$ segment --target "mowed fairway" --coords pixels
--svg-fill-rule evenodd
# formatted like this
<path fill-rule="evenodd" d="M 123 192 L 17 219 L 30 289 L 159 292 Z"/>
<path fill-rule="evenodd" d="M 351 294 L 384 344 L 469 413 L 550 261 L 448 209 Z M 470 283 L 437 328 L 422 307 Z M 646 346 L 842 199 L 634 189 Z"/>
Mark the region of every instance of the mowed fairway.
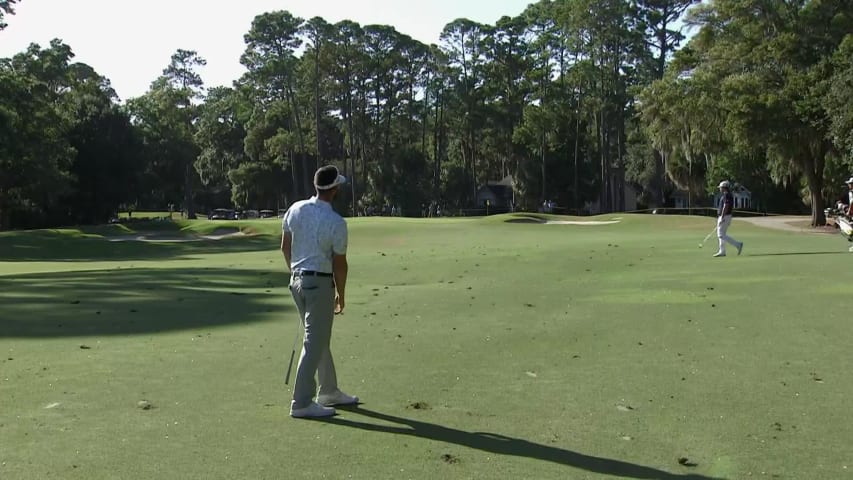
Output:
<path fill-rule="evenodd" d="M 504 222 L 510 218 L 413 220 L 379 218 L 350 220 L 350 275 L 346 314 L 336 319 L 332 346 L 342 389 L 362 398 L 363 405 L 324 422 L 288 418 L 290 390 L 283 382 L 297 321 L 278 244 L 278 220 L 213 224 L 202 220 L 174 233 L 211 232 L 219 225 L 247 226 L 262 235 L 185 243 L 108 242 L 102 235 L 128 234 L 118 229 L 0 233 L 0 479 L 58 478 L 259 479 L 570 479 L 851 478 L 853 467 L 850 372 L 853 367 L 850 268 L 853 258 L 841 236 L 788 233 L 735 222 L 729 233 L 747 243 L 743 255 L 713 260 L 714 238 L 700 250 L 713 218 L 610 215 L 592 220 L 622 219 L 613 225 L 551 225 Z"/>

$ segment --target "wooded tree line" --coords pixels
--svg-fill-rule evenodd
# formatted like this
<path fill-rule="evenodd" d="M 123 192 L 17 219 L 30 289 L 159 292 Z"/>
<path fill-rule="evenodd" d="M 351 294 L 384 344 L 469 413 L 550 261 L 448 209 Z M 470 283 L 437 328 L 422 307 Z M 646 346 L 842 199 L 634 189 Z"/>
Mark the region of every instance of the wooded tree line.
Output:
<path fill-rule="evenodd" d="M 516 17 L 503 17 L 492 26 L 462 19 L 447 24 L 437 45 L 426 45 L 388 26 L 296 18 L 285 10 L 257 15 L 245 37 L 244 74 L 230 87 L 205 88 L 197 69 L 206 63 L 195 51 L 178 50 L 145 94 L 120 104 L 108 80 L 86 65 L 74 62 L 71 48 L 58 40 L 0 61 L 0 223 L 1 227 L 103 222 L 119 209 L 165 209 L 171 204 L 188 212 L 232 205 L 242 208 L 282 208 L 311 194 L 311 175 L 317 166 L 334 162 L 351 180 L 339 209 L 351 215 L 369 205 L 399 205 L 404 214 L 419 215 L 423 204 L 435 200 L 450 210 L 475 207 L 476 192 L 483 184 L 512 176 L 518 208 L 534 209 L 546 198 L 578 212 L 590 206 L 604 212 L 624 209 L 626 192 L 637 191 L 643 204 L 662 207 L 682 188 L 697 205 L 722 177 L 743 183 L 779 210 L 811 205 L 815 223 L 822 223 L 823 201 L 837 197 L 841 177 L 850 174 L 853 151 L 853 6 L 843 0 L 713 0 L 699 5 L 693 0 L 541 0 Z M 682 21 L 694 26 L 696 34 L 682 49 Z M 0 23 L 11 11 L 13 0 L 0 1 Z"/>

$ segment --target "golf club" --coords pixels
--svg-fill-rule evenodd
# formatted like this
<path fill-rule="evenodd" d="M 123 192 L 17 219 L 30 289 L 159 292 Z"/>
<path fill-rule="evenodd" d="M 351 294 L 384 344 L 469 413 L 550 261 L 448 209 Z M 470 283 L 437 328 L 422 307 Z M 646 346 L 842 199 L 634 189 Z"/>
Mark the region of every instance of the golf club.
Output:
<path fill-rule="evenodd" d="M 285 383 L 287 385 L 289 384 L 289 380 L 295 355 L 296 347 L 298 340 L 299 340 L 302 328 L 302 323 L 301 318 L 297 325 L 297 331 L 294 340 L 293 344 L 290 358 L 286 374 Z"/>
<path fill-rule="evenodd" d="M 717 229 L 716 224 L 715 226 L 712 230 L 703 240 L 699 245 L 700 248 L 703 248 L 705 243 L 708 241 L 711 236 L 715 233 Z"/>

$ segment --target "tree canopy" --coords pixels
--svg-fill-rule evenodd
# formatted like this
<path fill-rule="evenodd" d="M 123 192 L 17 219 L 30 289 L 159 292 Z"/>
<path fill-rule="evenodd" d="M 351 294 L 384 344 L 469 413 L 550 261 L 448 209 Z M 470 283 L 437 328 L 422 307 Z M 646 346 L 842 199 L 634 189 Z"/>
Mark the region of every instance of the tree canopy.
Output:
<path fill-rule="evenodd" d="M 351 180 L 339 206 L 346 215 L 361 214 L 369 207 L 396 206 L 406 215 L 418 215 L 431 202 L 451 213 L 480 208 L 477 192 L 489 183 L 511 178 L 516 209 L 535 209 L 548 199 L 568 212 L 589 213 L 624 210 L 635 193 L 643 206 L 668 206 L 682 189 L 693 206 L 707 204 L 714 185 L 724 178 L 749 186 L 769 209 L 811 208 L 815 226 L 823 222 L 823 205 L 840 194 L 840 178 L 853 170 L 853 60 L 853 6 L 842 0 L 771 2 L 755 0 L 576 0 L 540 0 L 515 17 L 502 17 L 493 26 L 461 18 L 446 25 L 437 44 L 426 45 L 389 26 L 299 18 L 284 10 L 257 15 L 244 37 L 243 75 L 230 86 L 206 89 L 198 69 L 206 63 L 196 52 L 178 48 L 145 94 L 120 105 L 108 81 L 87 65 L 74 63 L 72 48 L 58 40 L 45 49 L 35 44 L 12 58 L 0 59 L 0 228 L 104 221 L 121 208 L 167 209 L 171 204 L 191 215 L 219 207 L 280 209 L 312 193 L 311 175 L 320 164 L 335 163 Z M 0 1 L 0 19 L 13 12 L 14 0 Z M 685 24 L 693 34 L 685 45 Z"/>

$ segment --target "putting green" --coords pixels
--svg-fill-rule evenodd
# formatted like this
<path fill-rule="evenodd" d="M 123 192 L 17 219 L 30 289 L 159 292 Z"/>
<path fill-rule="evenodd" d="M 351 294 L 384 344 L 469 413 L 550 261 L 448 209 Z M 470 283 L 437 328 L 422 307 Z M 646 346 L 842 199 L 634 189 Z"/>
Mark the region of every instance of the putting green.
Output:
<path fill-rule="evenodd" d="M 342 388 L 365 403 L 326 422 L 288 418 L 290 389 L 282 383 L 297 322 L 276 237 L 280 220 L 233 222 L 156 222 L 78 230 L 0 233 L 0 479 L 80 478 L 257 478 L 454 479 L 459 478 L 570 479 L 850 478 L 853 423 L 849 421 L 852 324 L 849 320 L 848 246 L 839 235 L 811 235 L 771 230 L 736 221 L 729 233 L 747 244 L 742 255 L 713 259 L 713 238 L 702 250 L 698 246 L 714 219 L 620 214 L 589 219 L 542 217 L 555 222 L 597 221 L 603 224 L 550 224 L 507 216 L 474 219 L 351 218 L 347 312 L 336 320 L 333 348 Z M 194 242 L 113 242 L 117 237 L 163 232 Z M 249 235 L 200 240 L 222 228 L 239 230 Z"/>

